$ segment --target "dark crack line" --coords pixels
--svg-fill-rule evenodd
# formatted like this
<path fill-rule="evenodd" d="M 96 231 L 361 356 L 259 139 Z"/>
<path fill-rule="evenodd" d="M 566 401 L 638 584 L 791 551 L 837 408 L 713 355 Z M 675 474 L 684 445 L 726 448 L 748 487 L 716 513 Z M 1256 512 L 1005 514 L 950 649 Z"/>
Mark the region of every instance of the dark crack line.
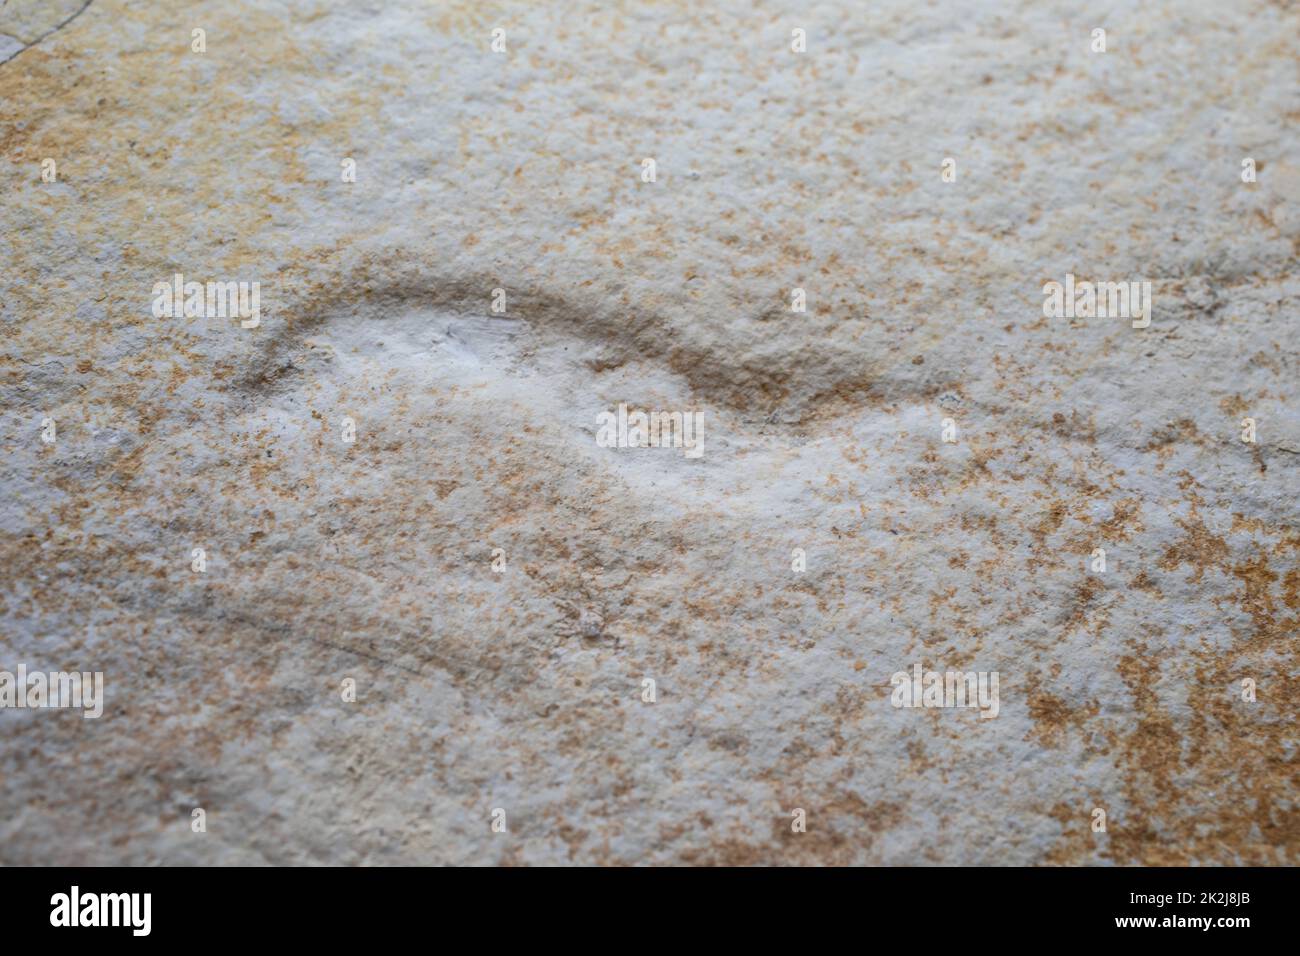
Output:
<path fill-rule="evenodd" d="M 4 60 L 0 61 L 0 65 L 14 60 L 24 52 L 65 27 L 82 14 L 91 4 L 94 0 L 86 0 L 79 9 L 64 20 L 31 42 L 26 44 Z M 9 1 L 5 0 L 0 6 Z"/>

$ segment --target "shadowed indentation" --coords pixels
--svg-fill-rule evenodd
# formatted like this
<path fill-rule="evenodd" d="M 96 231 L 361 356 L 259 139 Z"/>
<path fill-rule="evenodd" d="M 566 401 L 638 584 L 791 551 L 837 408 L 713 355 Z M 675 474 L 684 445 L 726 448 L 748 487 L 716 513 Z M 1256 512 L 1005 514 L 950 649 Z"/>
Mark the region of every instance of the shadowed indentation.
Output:
<path fill-rule="evenodd" d="M 484 315 L 490 291 L 503 284 L 498 277 L 477 274 L 448 276 L 395 255 L 384 260 L 381 279 L 369 267 L 287 290 L 279 309 L 268 308 L 255 352 L 234 387 L 254 395 L 282 390 L 297 370 L 293 359 L 305 337 L 338 321 L 382 322 L 392 314 L 423 310 L 489 326 L 495 321 L 525 322 L 520 336 L 541 343 L 575 339 L 600 351 L 599 360 L 588 364 L 595 373 L 633 361 L 652 361 L 684 379 L 695 398 L 784 425 L 814 423 L 858 406 L 932 401 L 959 381 L 958 370 L 932 369 L 928 379 L 915 376 L 909 351 L 841 347 L 811 335 L 795 349 L 775 355 L 763 354 L 754 341 L 766 333 L 755 331 L 753 338 L 706 345 L 684 341 L 679 326 L 691 323 L 676 316 L 678 327 L 664 314 L 642 308 L 629 308 L 582 289 L 570 296 L 534 286 L 508 285 L 508 313 L 499 317 Z M 698 319 L 701 329 L 718 318 L 702 314 Z M 762 313 L 751 316 L 757 329 Z"/>

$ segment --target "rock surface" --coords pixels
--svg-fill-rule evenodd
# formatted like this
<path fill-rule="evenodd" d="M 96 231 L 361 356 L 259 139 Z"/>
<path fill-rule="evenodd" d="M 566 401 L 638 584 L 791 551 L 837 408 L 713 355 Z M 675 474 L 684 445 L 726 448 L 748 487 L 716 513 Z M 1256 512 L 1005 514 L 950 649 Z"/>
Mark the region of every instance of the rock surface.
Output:
<path fill-rule="evenodd" d="M 1300 426 L 1296 414 L 1300 217 L 1300 8 L 1281 2 L 1122 4 L 1096 23 L 1064 0 L 783 4 L 290 3 L 8 3 L 0 11 L 0 262 L 2 669 L 103 671 L 106 708 L 97 721 L 70 710 L 0 709 L 0 863 L 99 864 L 1143 864 L 1300 862 L 1296 734 L 1300 681 Z M 999 674 L 1000 712 L 893 707 L 891 677 L 914 666 Z M 1151 281 L 1152 319 L 1044 317 L 1043 284 L 1069 275 L 1092 281 Z M 596 416 L 618 408 L 703 412 L 704 452 L 599 446 Z M 185 280 L 259 282 L 261 318 L 154 316 L 154 284 Z"/>

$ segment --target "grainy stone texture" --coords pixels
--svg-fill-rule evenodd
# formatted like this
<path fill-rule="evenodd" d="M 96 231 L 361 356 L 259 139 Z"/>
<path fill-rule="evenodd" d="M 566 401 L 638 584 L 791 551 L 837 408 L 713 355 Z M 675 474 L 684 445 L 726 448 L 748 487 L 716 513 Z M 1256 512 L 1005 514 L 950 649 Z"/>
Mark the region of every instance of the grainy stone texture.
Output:
<path fill-rule="evenodd" d="M 5 569 L 0 668 L 103 670 L 105 714 L 0 709 L 0 863 L 1280 864 L 1300 862 L 1296 720 L 1300 689 L 1297 370 L 1300 8 L 1288 2 L 1113 3 L 1101 20 L 1068 2 L 495 4 L 259 2 L 49 4 L 0 6 L 0 218 L 1 556 Z M 596 446 L 596 415 L 619 404 L 705 413 L 705 454 Z M 1000 711 L 892 708 L 890 676 L 915 664 L 1000 673 Z M 1042 286 L 1069 273 L 1096 281 L 1151 280 L 1154 320 L 1044 318 Z M 153 283 L 186 279 L 260 281 L 262 320 L 154 317 Z M 789 311 L 792 288 L 807 290 L 807 314 Z M 791 52 L 791 28 L 807 29 L 808 52 Z M 1257 420 L 1258 443 L 1240 441 L 1242 418 Z M 192 808 L 206 809 L 208 833 L 191 833 Z M 1241 158 L 1256 159 L 1258 182 L 1241 182 Z M 1107 53 L 1089 50 L 1093 28 L 1107 29 Z M 490 51 L 492 28 L 505 28 L 508 53 Z M 1107 549 L 1107 573 L 1089 571 L 1095 547 Z"/>

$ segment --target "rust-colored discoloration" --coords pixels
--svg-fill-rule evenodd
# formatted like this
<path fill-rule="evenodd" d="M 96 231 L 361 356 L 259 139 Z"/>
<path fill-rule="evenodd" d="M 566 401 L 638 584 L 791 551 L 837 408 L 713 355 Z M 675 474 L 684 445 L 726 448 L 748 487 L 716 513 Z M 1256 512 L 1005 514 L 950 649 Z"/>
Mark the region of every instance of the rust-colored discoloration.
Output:
<path fill-rule="evenodd" d="M 1047 692 L 1041 692 L 1030 696 L 1027 702 L 1029 713 L 1035 724 L 1032 734 L 1042 745 L 1049 747 L 1059 747 L 1069 731 L 1084 731 L 1090 719 L 1096 717 L 1100 710 L 1100 704 L 1096 701 L 1077 707 L 1072 707 L 1063 699 Z"/>
<path fill-rule="evenodd" d="M 1233 64 L 1204 63 L 1171 105 L 1136 59 L 1104 91 L 1073 61 L 1034 65 L 1010 34 L 944 60 L 959 74 L 943 91 L 910 55 L 859 85 L 864 47 L 919 15 L 910 5 L 841 6 L 815 57 L 795 64 L 745 5 L 657 5 L 574 20 L 545 5 L 510 5 L 516 54 L 485 67 L 482 41 L 496 20 L 478 4 L 276 8 L 218 0 L 203 57 L 152 6 L 96 0 L 83 14 L 0 67 L 0 160 L 8 164 L 0 372 L 5 398 L 2 668 L 12 661 L 105 669 L 112 713 L 89 731 L 74 714 L 43 714 L 0 736 L 1 862 L 190 863 L 1219 864 L 1300 862 L 1295 735 L 1300 659 L 1295 409 L 1293 160 L 1269 156 L 1258 184 L 1168 176 L 1158 203 L 1149 187 L 1173 145 L 1156 142 L 1136 166 L 1109 145 L 1120 112 L 1180 131 L 1223 101 L 1221 82 L 1257 89 L 1242 119 L 1276 124 L 1275 77 L 1294 62 L 1293 11 L 1262 33 L 1252 16 L 1197 27 Z M 1157 275 L 1153 325 L 1043 318 L 1037 289 L 1065 272 L 1126 278 L 1145 262 Z M 705 411 L 709 439 L 703 462 L 596 448 L 591 417 L 618 403 Z M 1001 673 L 1001 714 L 892 708 L 890 676 L 914 663 Z M 263 324 L 151 315 L 150 288 L 179 270 L 196 279 L 260 279 Z M 952 109 L 981 117 L 980 153 L 947 185 L 917 149 Z M 202 801 L 229 822 L 198 848 L 176 824 Z M 1174 143 L 1203 169 L 1222 171 L 1221 141 L 1207 132 Z M 1076 104 L 1072 119 L 1042 119 L 1046 91 Z M 641 185 L 636 165 L 647 150 L 660 156 L 662 180 Z M 683 34 L 750 38 L 691 53 Z M 1238 440 L 1244 416 L 1261 422 L 1256 446 Z M 509 835 L 487 829 L 496 806 L 510 811 Z M 57 419 L 59 442 L 42 445 L 37 423 Z M 359 681 L 355 707 L 338 698 L 343 676 Z M 810 309 L 791 313 L 789 291 L 802 283 Z M 358 160 L 358 182 L 339 182 L 342 157 Z M 43 158 L 58 159 L 58 183 L 39 181 Z M 190 548 L 202 545 L 210 570 L 190 572 Z M 510 296 L 505 316 L 488 311 L 496 287 Z M 808 811 L 808 833 L 790 832 L 793 808 Z M 1092 549 L 1106 548 L 1110 570 L 1090 571 Z M 342 416 L 355 418 L 357 441 L 339 441 Z M 1178 27 L 1154 10 L 1151 30 Z"/>
<path fill-rule="evenodd" d="M 1227 543 L 1220 537 L 1213 534 L 1206 528 L 1203 516 L 1194 508 L 1187 518 L 1175 518 L 1176 522 L 1183 530 L 1184 536 L 1168 547 L 1157 564 L 1160 569 L 1170 571 L 1188 564 L 1194 569 L 1188 579 L 1190 583 L 1200 583 L 1207 569 L 1221 566 L 1228 556 L 1229 550 Z"/>

